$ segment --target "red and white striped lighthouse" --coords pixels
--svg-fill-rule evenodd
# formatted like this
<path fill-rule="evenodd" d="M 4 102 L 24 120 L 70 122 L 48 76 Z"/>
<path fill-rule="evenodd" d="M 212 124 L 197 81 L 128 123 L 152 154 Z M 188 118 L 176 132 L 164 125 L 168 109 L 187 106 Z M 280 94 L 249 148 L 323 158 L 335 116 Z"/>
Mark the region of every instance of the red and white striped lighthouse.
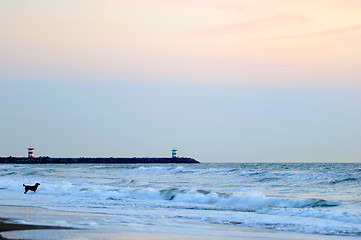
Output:
<path fill-rule="evenodd" d="M 34 151 L 33 153 L 34 149 L 31 145 L 29 148 L 28 146 L 28 158 L 34 158 Z"/>

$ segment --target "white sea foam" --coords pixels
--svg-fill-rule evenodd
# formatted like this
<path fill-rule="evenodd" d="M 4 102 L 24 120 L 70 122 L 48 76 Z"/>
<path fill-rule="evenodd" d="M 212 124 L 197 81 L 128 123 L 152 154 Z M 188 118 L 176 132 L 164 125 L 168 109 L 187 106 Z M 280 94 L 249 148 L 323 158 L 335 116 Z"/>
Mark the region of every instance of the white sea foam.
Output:
<path fill-rule="evenodd" d="M 140 171 L 155 172 L 161 172 L 168 171 L 173 168 L 169 167 L 138 167 L 140 168 L 136 169 L 136 171 Z"/>
<path fill-rule="evenodd" d="M 145 166 L 133 165 L 19 165 L 0 165 L 0 204 L 37 206 L 57 210 L 78 211 L 125 215 L 130 218 L 154 224 L 169 222 L 173 219 L 182 218 L 222 224 L 229 224 L 280 230 L 337 235 L 361 236 L 361 205 L 356 199 L 360 190 L 360 174 L 353 171 L 354 167 L 329 165 L 329 169 L 313 170 L 310 166 L 289 165 L 287 169 L 277 165 L 202 165 L 149 165 Z M 24 194 L 22 184 L 33 184 L 37 182 L 41 184 L 35 194 L 31 192 Z"/>

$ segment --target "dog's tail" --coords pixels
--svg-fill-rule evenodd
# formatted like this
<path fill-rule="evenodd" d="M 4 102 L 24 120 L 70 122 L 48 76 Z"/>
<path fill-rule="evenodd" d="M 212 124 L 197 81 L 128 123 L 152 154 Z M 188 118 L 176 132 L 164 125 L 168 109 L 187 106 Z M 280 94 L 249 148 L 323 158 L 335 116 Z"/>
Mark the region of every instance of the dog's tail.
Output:
<path fill-rule="evenodd" d="M 22 185 L 25 187 L 25 184 Z"/>

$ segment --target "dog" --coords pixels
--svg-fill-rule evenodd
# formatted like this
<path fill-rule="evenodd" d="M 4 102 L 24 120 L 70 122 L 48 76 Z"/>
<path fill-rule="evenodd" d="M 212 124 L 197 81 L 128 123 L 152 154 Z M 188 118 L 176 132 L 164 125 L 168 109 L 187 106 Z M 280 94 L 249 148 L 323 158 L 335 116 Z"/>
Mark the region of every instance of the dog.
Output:
<path fill-rule="evenodd" d="M 34 192 L 35 193 L 37 189 L 40 184 L 41 183 L 37 183 L 33 186 L 23 184 L 24 188 L 25 186 L 25 190 L 24 194 L 26 194 L 29 190 Z"/>

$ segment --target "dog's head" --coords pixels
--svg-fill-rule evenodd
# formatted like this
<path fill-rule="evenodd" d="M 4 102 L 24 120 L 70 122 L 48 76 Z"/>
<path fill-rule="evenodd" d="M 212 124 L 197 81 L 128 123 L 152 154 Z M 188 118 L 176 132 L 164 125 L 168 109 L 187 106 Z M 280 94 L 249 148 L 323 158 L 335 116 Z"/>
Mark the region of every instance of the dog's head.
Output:
<path fill-rule="evenodd" d="M 37 186 L 41 184 L 39 183 L 34 184 Z"/>

